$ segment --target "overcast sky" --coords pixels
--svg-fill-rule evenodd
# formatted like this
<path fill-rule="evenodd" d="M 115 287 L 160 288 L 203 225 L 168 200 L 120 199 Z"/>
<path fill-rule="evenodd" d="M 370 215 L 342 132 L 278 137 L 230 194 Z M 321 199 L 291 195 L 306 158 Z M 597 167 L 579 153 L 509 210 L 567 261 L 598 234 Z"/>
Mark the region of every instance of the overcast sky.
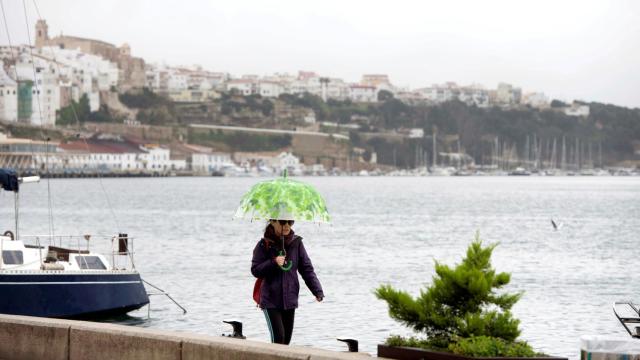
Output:
<path fill-rule="evenodd" d="M 210 70 L 230 72 L 234 76 L 308 70 L 356 83 L 363 73 L 387 73 L 395 85 L 416 88 L 452 80 L 460 84 L 479 83 L 494 89 L 498 82 L 507 82 L 522 87 L 525 92 L 542 91 L 553 98 L 607 102 L 640 108 L 640 1 L 542 0 L 467 1 L 455 0 L 428 1 L 266 0 L 249 1 L 161 0 L 35 0 L 41 15 L 48 22 L 50 35 L 65 34 L 103 40 L 118 45 L 129 42 L 134 56 L 139 56 L 150 62 L 164 62 L 170 65 L 199 64 Z M 22 0 L 3 0 L 12 43 L 27 43 L 27 32 Z M 37 17 L 33 0 L 25 0 L 32 38 Z M 3 19 L 0 43 L 8 43 Z"/>

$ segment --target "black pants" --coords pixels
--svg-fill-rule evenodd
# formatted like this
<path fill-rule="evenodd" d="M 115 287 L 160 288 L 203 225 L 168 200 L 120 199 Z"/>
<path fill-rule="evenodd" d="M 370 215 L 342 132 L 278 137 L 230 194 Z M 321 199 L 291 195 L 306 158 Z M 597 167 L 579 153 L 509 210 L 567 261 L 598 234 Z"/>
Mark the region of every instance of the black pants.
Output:
<path fill-rule="evenodd" d="M 284 310 L 282 309 L 263 309 L 271 337 L 271 342 L 288 345 L 291 340 L 294 323 L 295 309 Z"/>

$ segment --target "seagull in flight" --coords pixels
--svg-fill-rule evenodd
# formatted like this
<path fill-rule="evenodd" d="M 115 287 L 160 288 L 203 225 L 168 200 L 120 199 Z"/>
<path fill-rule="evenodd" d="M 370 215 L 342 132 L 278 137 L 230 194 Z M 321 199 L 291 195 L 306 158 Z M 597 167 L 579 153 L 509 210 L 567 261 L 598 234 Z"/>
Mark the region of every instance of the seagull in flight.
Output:
<path fill-rule="evenodd" d="M 563 224 L 563 223 L 556 224 L 556 222 L 552 219 L 551 218 L 551 223 L 554 229 L 555 230 L 557 231 L 562 228 Z"/>

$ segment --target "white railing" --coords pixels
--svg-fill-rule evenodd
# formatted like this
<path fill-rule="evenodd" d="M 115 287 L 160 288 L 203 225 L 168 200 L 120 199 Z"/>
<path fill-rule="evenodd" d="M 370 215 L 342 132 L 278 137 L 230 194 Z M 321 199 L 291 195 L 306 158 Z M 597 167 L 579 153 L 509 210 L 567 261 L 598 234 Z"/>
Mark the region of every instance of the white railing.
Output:
<path fill-rule="evenodd" d="M 135 269 L 134 254 L 134 237 L 115 235 L 96 235 L 86 234 L 84 235 L 21 235 L 18 240 L 23 241 L 25 247 L 36 247 L 40 252 L 40 258 L 44 261 L 47 255 L 41 252 L 49 246 L 53 246 L 73 250 L 93 252 L 91 247 L 98 249 L 93 251 L 95 253 L 111 257 L 111 270 L 125 270 L 130 268 Z M 0 241 L 0 249 L 3 249 L 4 241 L 10 241 L 3 238 Z M 2 268 L 2 262 L 0 262 L 0 268 Z"/>

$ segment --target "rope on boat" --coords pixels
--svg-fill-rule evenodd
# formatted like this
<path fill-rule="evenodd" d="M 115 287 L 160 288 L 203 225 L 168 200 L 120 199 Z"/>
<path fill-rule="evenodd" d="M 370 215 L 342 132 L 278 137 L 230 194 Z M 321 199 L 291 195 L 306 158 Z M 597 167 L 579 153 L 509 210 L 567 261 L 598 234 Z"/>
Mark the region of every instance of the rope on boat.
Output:
<path fill-rule="evenodd" d="M 167 297 L 183 311 L 183 314 L 187 314 L 187 310 L 182 306 L 166 292 L 158 287 L 141 278 L 142 282 L 143 282 L 148 285 L 161 292 L 159 293 L 149 293 L 146 295 L 164 295 Z"/>

